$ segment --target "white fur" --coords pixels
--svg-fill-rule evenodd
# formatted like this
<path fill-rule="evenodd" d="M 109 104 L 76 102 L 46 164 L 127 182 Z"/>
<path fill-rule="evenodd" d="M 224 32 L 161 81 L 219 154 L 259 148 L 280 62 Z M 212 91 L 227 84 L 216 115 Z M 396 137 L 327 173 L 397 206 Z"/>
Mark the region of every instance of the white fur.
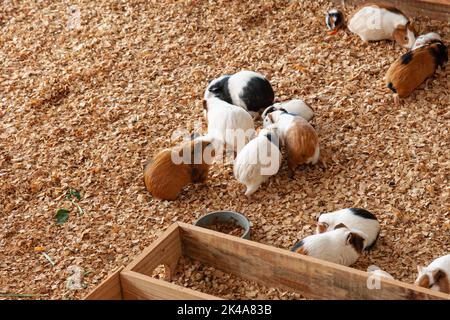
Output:
<path fill-rule="evenodd" d="M 432 272 L 438 269 L 440 269 L 446 273 L 449 280 L 450 278 L 450 254 L 443 256 L 436 259 L 432 262 L 426 267 L 422 267 L 418 266 L 418 276 L 415 283 L 418 284 L 419 279 L 424 275 L 428 276 L 431 285 L 430 289 L 436 291 L 440 291 L 440 288 L 438 284 L 434 283 L 433 284 L 433 279 Z"/>
<path fill-rule="evenodd" d="M 303 100 L 297 99 L 292 99 L 292 100 L 276 103 L 272 105 L 277 109 L 283 108 L 284 109 L 288 112 L 302 117 L 303 118 L 307 121 L 309 121 L 313 118 L 314 114 L 314 112 Z"/>
<path fill-rule="evenodd" d="M 284 145 L 286 144 L 287 133 L 293 122 L 297 117 L 302 118 L 302 117 L 295 115 L 286 113 L 282 111 L 276 111 L 270 112 L 273 122 L 271 122 L 268 116 L 265 116 L 263 120 L 263 125 L 267 128 L 272 126 L 276 127 L 279 133 L 281 143 Z M 313 156 L 307 159 L 305 163 L 308 164 L 315 164 L 318 162 L 320 154 L 320 148 L 318 143 Z"/>
<path fill-rule="evenodd" d="M 368 272 L 373 276 L 375 276 L 379 278 L 383 278 L 394 279 L 390 274 L 380 269 L 376 269 Z"/>
<path fill-rule="evenodd" d="M 420 36 L 416 39 L 414 44 L 411 49 L 412 50 L 422 47 L 426 45 L 431 41 L 435 40 L 439 40 L 440 42 L 441 38 L 440 35 L 434 32 L 431 32 Z"/>
<path fill-rule="evenodd" d="M 247 110 L 248 110 L 247 106 L 244 101 L 240 98 L 243 88 L 245 88 L 250 79 L 256 77 L 264 79 L 266 78 L 263 75 L 256 72 L 244 70 L 239 72 L 238 72 L 230 77 L 228 84 L 228 86 L 231 98 L 234 105 L 239 106 Z"/>
<path fill-rule="evenodd" d="M 241 108 L 221 100 L 215 97 L 211 97 L 207 101 L 208 136 L 213 139 L 220 141 L 226 144 L 227 148 L 239 152 L 243 147 L 253 136 L 255 131 L 253 119 L 248 112 Z M 239 134 L 243 134 L 240 137 Z"/>
<path fill-rule="evenodd" d="M 327 227 L 327 232 L 333 230 L 338 224 L 342 223 L 351 229 L 355 229 L 360 230 L 367 236 L 367 246 L 372 245 L 376 240 L 380 230 L 380 224 L 377 220 L 369 219 L 364 218 L 354 214 L 349 208 L 343 209 L 332 212 L 326 213 L 321 214 L 318 220 L 319 223 L 326 223 Z M 318 232 L 319 230 L 315 231 Z"/>
<path fill-rule="evenodd" d="M 365 238 L 364 234 L 359 231 L 346 228 L 338 228 L 338 229 L 328 232 L 309 236 L 303 239 L 303 248 L 307 251 L 307 255 L 320 259 L 328 261 L 347 266 L 349 266 L 356 262 L 360 254 L 359 254 L 347 240 L 350 233 L 356 233 Z"/>
<path fill-rule="evenodd" d="M 245 195 L 249 196 L 255 192 L 263 182 L 264 182 L 271 176 L 277 173 L 281 164 L 281 153 L 278 147 L 276 146 L 267 139 L 265 135 L 270 132 L 275 136 L 277 136 L 275 129 L 271 130 L 265 129 L 261 129 L 257 137 L 250 141 L 238 154 L 234 163 L 234 175 L 236 179 L 247 187 Z"/>
<path fill-rule="evenodd" d="M 373 6 L 366 6 L 359 10 L 350 20 L 348 25 L 348 29 L 359 36 L 362 40 L 366 42 L 368 41 L 393 40 L 393 34 L 395 29 L 399 26 L 407 24 L 408 20 L 404 15 L 394 13 L 386 9 Z M 410 48 L 413 44 L 415 40 L 414 35 L 410 30 L 407 31 L 409 42 L 405 47 Z"/>

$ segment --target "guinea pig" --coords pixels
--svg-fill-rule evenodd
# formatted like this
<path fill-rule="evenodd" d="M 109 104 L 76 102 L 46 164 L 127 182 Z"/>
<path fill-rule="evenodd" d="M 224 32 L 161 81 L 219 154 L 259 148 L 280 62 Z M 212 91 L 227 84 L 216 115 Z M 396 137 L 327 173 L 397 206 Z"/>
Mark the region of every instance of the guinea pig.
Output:
<path fill-rule="evenodd" d="M 302 100 L 298 99 L 292 99 L 292 100 L 276 103 L 269 107 L 265 109 L 262 115 L 263 120 L 267 114 L 277 110 L 283 109 L 289 113 L 300 116 L 301 117 L 308 121 L 312 119 L 314 115 L 314 111 Z"/>
<path fill-rule="evenodd" d="M 368 246 L 363 249 L 370 249 L 375 243 L 379 235 L 380 229 L 380 224 L 375 215 L 365 209 L 357 208 L 347 208 L 332 212 L 320 214 L 317 226 L 316 233 L 322 233 L 334 230 L 336 226 L 343 223 L 344 224 L 351 229 L 356 229 L 362 231 L 366 236 Z"/>
<path fill-rule="evenodd" d="M 279 149 L 279 139 L 276 128 L 265 128 L 260 130 L 258 136 L 252 140 L 238 153 L 234 163 L 233 174 L 238 181 L 246 186 L 245 196 L 250 196 L 258 190 L 259 186 L 271 176 L 277 173 L 281 164 L 281 153 Z"/>
<path fill-rule="evenodd" d="M 353 33 L 357 34 L 364 42 L 386 40 L 394 40 L 403 47 L 410 48 L 412 47 L 415 41 L 415 31 L 413 26 L 408 18 L 401 11 L 394 7 L 377 4 L 371 4 L 367 5 L 364 5 L 358 9 L 354 15 L 350 18 L 348 25 L 348 29 Z"/>
<path fill-rule="evenodd" d="M 278 128 L 282 144 L 287 148 L 288 162 L 288 168 L 293 172 L 299 165 L 306 164 L 316 164 L 320 155 L 319 140 L 316 132 L 312 126 L 303 118 L 289 113 L 284 109 L 280 109 L 267 114 L 263 121 L 265 127 L 273 124 Z"/>
<path fill-rule="evenodd" d="M 437 42 L 442 42 L 439 34 L 434 32 L 431 32 L 420 36 L 416 38 L 415 42 L 411 50 L 414 50 L 421 47 Z"/>
<path fill-rule="evenodd" d="M 262 74 L 251 71 L 244 70 L 231 75 L 224 75 L 210 82 L 204 94 L 204 99 L 207 100 L 211 97 L 216 97 L 231 104 L 241 107 L 250 112 L 256 113 L 264 109 L 273 104 L 274 98 L 274 92 L 270 83 Z"/>
<path fill-rule="evenodd" d="M 204 101 L 204 107 L 207 119 L 208 127 L 208 136 L 225 144 L 228 150 L 239 152 L 248 142 L 254 136 L 255 130 L 253 119 L 250 114 L 240 107 L 234 105 L 215 97 L 211 97 Z"/>
<path fill-rule="evenodd" d="M 187 185 L 191 183 L 200 183 L 205 181 L 207 177 L 209 168 L 214 156 L 214 151 L 212 142 L 208 140 L 196 139 L 171 149 L 165 149 L 158 153 L 146 166 L 144 170 L 144 181 L 146 189 L 151 193 L 153 197 L 164 200 L 175 200 L 182 189 Z"/>
<path fill-rule="evenodd" d="M 450 254 L 443 256 L 436 259 L 426 267 L 418 266 L 418 276 L 415 282 L 417 286 L 428 288 L 435 291 L 439 291 L 445 293 L 450 294 Z"/>
<path fill-rule="evenodd" d="M 413 51 L 409 51 L 396 60 L 388 69 L 385 79 L 387 86 L 390 90 L 396 94 L 395 98 L 397 103 L 398 98 L 403 98 L 408 96 L 423 82 L 434 74 L 439 66 L 443 68 L 448 59 L 448 48 L 441 42 L 437 42 L 426 46 L 418 48 Z"/>
<path fill-rule="evenodd" d="M 328 232 L 312 235 L 305 238 L 296 244 L 291 250 L 291 251 L 328 261 L 342 265 L 349 266 L 356 262 L 366 244 L 366 238 L 364 234 L 357 230 L 347 228 L 344 224 L 337 225 L 337 229 Z"/>
<path fill-rule="evenodd" d="M 336 33 L 339 29 L 341 29 L 345 27 L 345 20 L 344 15 L 340 10 L 336 9 L 332 9 L 326 13 L 326 17 L 325 21 L 328 29 L 330 30 L 332 34 Z"/>

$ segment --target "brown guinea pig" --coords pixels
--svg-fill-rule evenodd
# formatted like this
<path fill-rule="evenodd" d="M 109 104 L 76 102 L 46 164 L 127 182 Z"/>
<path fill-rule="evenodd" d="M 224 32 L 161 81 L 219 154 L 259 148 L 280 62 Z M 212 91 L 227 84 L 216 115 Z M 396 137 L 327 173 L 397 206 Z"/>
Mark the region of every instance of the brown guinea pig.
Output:
<path fill-rule="evenodd" d="M 187 185 L 191 183 L 200 183 L 206 180 L 209 168 L 214 156 L 214 150 L 211 141 L 196 139 L 171 149 L 166 149 L 157 154 L 151 162 L 147 164 L 144 170 L 144 182 L 147 189 L 153 197 L 165 200 L 175 200 L 182 189 Z"/>
<path fill-rule="evenodd" d="M 392 64 L 388 70 L 385 78 L 387 87 L 401 98 L 409 96 L 414 90 L 416 88 L 428 78 L 433 75 L 439 66 L 444 68 L 444 64 L 448 61 L 448 48 L 441 42 L 436 42 L 426 46 L 418 48 L 414 51 L 410 51 L 403 55 Z"/>

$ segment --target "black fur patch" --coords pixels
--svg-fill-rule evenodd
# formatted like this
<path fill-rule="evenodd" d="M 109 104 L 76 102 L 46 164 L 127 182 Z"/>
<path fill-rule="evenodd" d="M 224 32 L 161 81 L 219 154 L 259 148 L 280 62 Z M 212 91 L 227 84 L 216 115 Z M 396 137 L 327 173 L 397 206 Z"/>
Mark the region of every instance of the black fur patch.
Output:
<path fill-rule="evenodd" d="M 272 133 L 269 132 L 266 136 L 267 139 L 279 149 L 279 144 L 278 137 Z"/>
<path fill-rule="evenodd" d="M 218 98 L 231 104 L 233 102 L 232 101 L 228 86 L 228 83 L 230 76 L 227 76 L 222 79 L 210 87 L 209 87 L 208 91 L 214 94 L 214 96 Z"/>
<path fill-rule="evenodd" d="M 397 93 L 397 91 L 395 87 L 393 86 L 392 82 L 389 82 L 387 86 L 389 89 L 395 93 Z"/>
<path fill-rule="evenodd" d="M 358 208 L 349 208 L 349 209 L 354 215 L 367 219 L 373 220 L 377 220 L 376 216 L 370 212 L 364 209 Z"/>
<path fill-rule="evenodd" d="M 295 252 L 304 245 L 304 241 L 302 240 L 300 241 L 294 245 L 294 247 L 290 250 L 293 252 Z"/>
<path fill-rule="evenodd" d="M 258 77 L 252 77 L 247 83 L 239 95 L 246 105 L 248 110 L 257 112 L 268 107 L 272 105 L 274 100 L 274 92 L 268 80 Z"/>
<path fill-rule="evenodd" d="M 408 51 L 408 52 L 401 56 L 401 63 L 405 65 L 409 63 L 412 60 L 413 56 L 413 51 Z"/>
<path fill-rule="evenodd" d="M 448 48 L 442 42 L 438 42 L 429 47 L 429 52 L 433 58 L 435 63 L 436 69 L 438 66 L 443 67 L 446 62 L 448 62 Z"/>

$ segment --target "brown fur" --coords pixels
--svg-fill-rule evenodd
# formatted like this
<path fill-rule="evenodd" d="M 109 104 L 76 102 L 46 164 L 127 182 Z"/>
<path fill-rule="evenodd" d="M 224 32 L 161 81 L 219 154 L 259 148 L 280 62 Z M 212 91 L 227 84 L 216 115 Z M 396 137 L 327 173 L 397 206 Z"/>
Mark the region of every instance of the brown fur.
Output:
<path fill-rule="evenodd" d="M 432 48 L 439 45 L 438 43 L 434 43 L 434 44 L 417 49 L 412 52 L 409 52 L 398 59 L 391 65 L 386 74 L 386 84 L 392 87 L 392 91 L 396 92 L 400 98 L 408 97 L 414 90 L 416 88 L 428 78 L 434 74 L 438 66 L 436 59 L 430 52 L 430 50 L 438 50 L 438 48 Z M 408 62 L 404 63 L 406 55 L 408 58 Z"/>
<path fill-rule="evenodd" d="M 298 116 L 293 122 L 288 130 L 286 134 L 286 145 L 288 157 L 288 165 L 289 169 L 293 171 L 300 165 L 304 164 L 307 160 L 313 156 L 317 147 L 318 147 L 319 141 L 317 134 L 312 126 L 305 120 Z"/>
<path fill-rule="evenodd" d="M 426 275 L 422 275 L 417 282 L 418 286 L 426 288 L 429 288 L 430 284 L 430 281 L 428 276 Z"/>
<path fill-rule="evenodd" d="M 304 247 L 303 245 L 302 247 L 298 248 L 295 252 L 300 254 L 307 255 L 308 255 L 308 252 Z"/>
<path fill-rule="evenodd" d="M 173 149 L 166 149 L 157 154 L 153 161 L 148 164 L 144 170 L 144 182 L 147 189 L 153 197 L 165 200 L 175 200 L 182 188 L 191 183 L 204 182 L 207 177 L 209 166 L 205 161 L 211 159 L 204 159 L 202 155 L 201 164 L 184 164 L 186 163 L 176 164 L 172 162 L 172 152 L 177 153 L 181 158 L 183 155 L 183 147 L 187 146 L 185 144 Z M 194 159 L 196 152 L 203 152 L 211 143 L 207 141 L 194 140 L 187 143 L 191 154 L 191 159 Z"/>
<path fill-rule="evenodd" d="M 353 247 L 355 250 L 357 252 L 361 254 L 364 248 L 364 238 L 363 238 L 359 235 L 355 233 L 350 233 L 347 240 Z"/>
<path fill-rule="evenodd" d="M 449 279 L 446 273 L 443 271 L 439 269 L 432 271 L 432 275 L 435 283 L 439 285 L 440 291 L 441 292 L 445 293 L 450 294 L 450 286 Z"/>

